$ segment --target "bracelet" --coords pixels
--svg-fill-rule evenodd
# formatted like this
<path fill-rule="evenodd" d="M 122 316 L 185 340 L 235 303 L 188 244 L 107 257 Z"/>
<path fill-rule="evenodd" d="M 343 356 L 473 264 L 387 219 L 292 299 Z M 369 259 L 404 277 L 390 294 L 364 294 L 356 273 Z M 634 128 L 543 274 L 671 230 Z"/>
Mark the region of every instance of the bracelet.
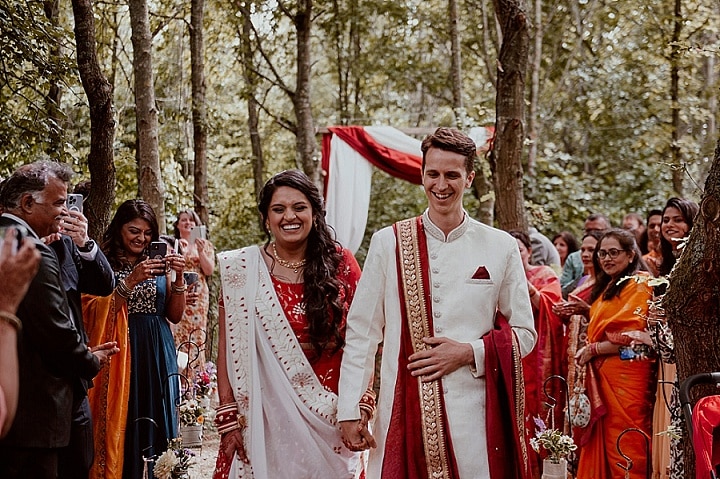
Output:
<path fill-rule="evenodd" d="M 376 409 L 376 395 L 374 391 L 370 388 L 368 388 L 363 395 L 360 400 L 359 405 L 359 409 L 366 412 L 368 416 L 368 420 L 372 419 L 375 413 Z"/>
<path fill-rule="evenodd" d="M 226 434 L 235 430 L 245 428 L 247 423 L 244 415 L 239 414 L 237 403 L 231 403 L 229 404 L 221 405 L 216 408 L 216 414 L 214 422 L 220 435 Z"/>
<path fill-rule="evenodd" d="M 5 311 L 0 311 L 0 319 L 5 321 L 17 331 L 20 331 L 22 328 L 22 324 L 19 318 L 13 314 Z"/>
<path fill-rule="evenodd" d="M 187 286 L 188 285 L 184 284 L 183 285 L 178 287 L 173 284 L 171 284 L 171 290 L 172 294 L 183 294 L 187 290 Z"/>
<path fill-rule="evenodd" d="M 133 291 L 127 285 L 124 279 L 119 281 L 115 290 L 116 293 L 122 298 L 126 300 L 130 297 Z"/>
<path fill-rule="evenodd" d="M 598 343 L 596 342 L 590 344 L 590 350 L 591 356 L 597 356 L 599 355 L 598 348 Z"/>

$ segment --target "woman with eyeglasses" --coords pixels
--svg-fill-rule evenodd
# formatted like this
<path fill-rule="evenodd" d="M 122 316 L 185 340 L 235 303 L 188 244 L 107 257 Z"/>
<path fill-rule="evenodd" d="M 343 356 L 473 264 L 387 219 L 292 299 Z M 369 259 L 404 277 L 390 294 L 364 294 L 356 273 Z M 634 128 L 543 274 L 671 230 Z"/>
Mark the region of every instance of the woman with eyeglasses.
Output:
<path fill-rule="evenodd" d="M 590 422 L 578 439 L 580 451 L 577 478 L 645 478 L 647 459 L 646 442 L 640 434 L 628 434 L 622 441 L 622 452 L 633 459 L 633 467 L 627 474 L 615 464 L 627 463 L 616 447 L 618 436 L 627 428 L 637 428 L 651 437 L 651 429 L 655 389 L 656 362 L 648 349 L 627 349 L 633 339 L 627 333 L 644 330 L 649 301 L 652 297 L 651 287 L 642 279 L 648 275 L 633 233 L 624 230 L 612 229 L 605 233 L 597 245 L 593 256 L 596 278 L 590 297 L 591 306 L 587 335 L 587 345 L 577 351 L 575 358 L 580 367 L 586 364 L 585 387 L 592 406 Z"/>

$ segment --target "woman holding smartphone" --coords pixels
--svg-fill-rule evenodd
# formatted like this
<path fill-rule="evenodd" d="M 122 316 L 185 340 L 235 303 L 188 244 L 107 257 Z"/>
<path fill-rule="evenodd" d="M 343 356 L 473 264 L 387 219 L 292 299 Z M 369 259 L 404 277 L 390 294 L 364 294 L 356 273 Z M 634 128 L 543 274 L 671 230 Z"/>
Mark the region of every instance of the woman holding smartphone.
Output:
<path fill-rule="evenodd" d="M 209 291 L 207 277 L 212 275 L 215 267 L 214 248 L 211 242 L 207 240 L 204 233 L 206 230 L 199 217 L 193 210 L 188 209 L 179 212 L 178 217 L 174 225 L 174 236 L 178 240 L 180 252 L 185 259 L 185 271 L 197 273 L 192 276 L 197 278 L 193 285 L 187 285 L 197 293 L 197 302 L 187 304 L 182 319 L 175 329 L 174 334 L 176 346 L 187 353 L 193 360 L 195 350 L 181 345 L 193 342 L 198 346 L 197 359 L 191 366 L 198 367 L 203 370 L 205 362 L 205 347 L 209 305 Z"/>
<path fill-rule="evenodd" d="M 168 321 L 176 324 L 180 321 L 185 307 L 184 258 L 175 252 L 167 253 L 166 243 L 157 244 L 159 234 L 156 216 L 150 205 L 141 200 L 128 200 L 119 207 L 103 237 L 102 248 L 115 273 L 117 286 L 113 294 L 107 298 L 87 297 L 83 299 L 83 314 L 91 344 L 117 340 L 120 352 L 97 379 L 89 393 L 94 424 L 95 457 L 90 477 L 136 479 L 152 476 L 152 464 L 147 476 L 143 476 L 144 458 L 160 454 L 167 448 L 168 440 L 177 436 L 177 414 L 175 405 L 179 395 L 175 346 Z"/>

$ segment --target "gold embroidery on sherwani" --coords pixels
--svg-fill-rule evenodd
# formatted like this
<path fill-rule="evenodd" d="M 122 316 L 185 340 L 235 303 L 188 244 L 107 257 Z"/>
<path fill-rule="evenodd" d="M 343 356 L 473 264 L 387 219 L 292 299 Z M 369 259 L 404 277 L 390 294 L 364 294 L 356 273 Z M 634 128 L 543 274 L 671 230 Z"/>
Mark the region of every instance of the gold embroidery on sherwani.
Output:
<path fill-rule="evenodd" d="M 399 239 L 401 264 L 400 271 L 402 284 L 404 288 L 404 299 L 407 318 L 414 353 L 428 348 L 422 338 L 431 336 L 428 311 L 426 304 L 418 244 L 418 230 L 416 217 L 398 222 L 397 232 Z M 441 385 L 440 380 L 425 383 L 418 378 L 421 420 L 425 453 L 429 478 L 449 478 L 451 469 L 444 439 L 447 433 L 442 420 L 443 414 L 441 406 Z"/>

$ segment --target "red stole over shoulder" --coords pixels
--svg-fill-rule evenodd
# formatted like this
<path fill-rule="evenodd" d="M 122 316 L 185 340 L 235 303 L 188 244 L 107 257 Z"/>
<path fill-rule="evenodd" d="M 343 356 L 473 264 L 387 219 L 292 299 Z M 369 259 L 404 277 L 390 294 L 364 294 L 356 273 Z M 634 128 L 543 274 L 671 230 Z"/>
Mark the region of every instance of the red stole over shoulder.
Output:
<path fill-rule="evenodd" d="M 494 329 L 484 336 L 486 379 L 486 420 L 487 442 L 490 478 L 495 479 L 521 479 L 529 477 L 527 444 L 524 435 L 524 409 L 525 403 L 521 357 L 518 343 L 506 319 L 497 312 Z"/>
<path fill-rule="evenodd" d="M 417 377 L 413 377 L 407 368 L 409 356 L 414 352 L 428 348 L 421 338 L 433 336 L 432 316 L 428 275 L 429 267 L 426 238 L 421 217 L 400 221 L 394 225 L 397 242 L 398 288 L 403 319 L 398 362 L 398 374 L 395 388 L 393 405 L 383 459 L 382 476 L 395 479 L 459 479 L 449 434 L 442 393 L 442 385 L 440 380 L 424 383 Z"/>

